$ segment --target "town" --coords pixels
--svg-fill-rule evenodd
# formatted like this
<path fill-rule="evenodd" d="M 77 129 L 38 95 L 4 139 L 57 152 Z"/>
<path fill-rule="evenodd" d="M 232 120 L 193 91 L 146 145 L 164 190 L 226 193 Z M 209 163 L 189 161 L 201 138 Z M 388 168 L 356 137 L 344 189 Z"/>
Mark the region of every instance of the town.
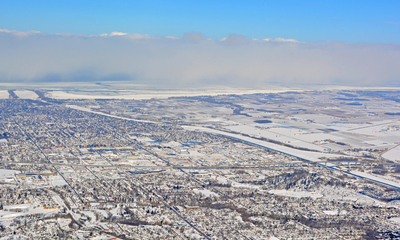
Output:
<path fill-rule="evenodd" d="M 118 98 L 60 98 L 56 91 L 34 90 L 1 90 L 0 106 L 0 239 L 333 239 L 383 239 L 400 237 L 400 92 L 395 90 L 343 90 L 293 91 L 274 93 L 237 94 L 159 98 L 141 100 Z"/>

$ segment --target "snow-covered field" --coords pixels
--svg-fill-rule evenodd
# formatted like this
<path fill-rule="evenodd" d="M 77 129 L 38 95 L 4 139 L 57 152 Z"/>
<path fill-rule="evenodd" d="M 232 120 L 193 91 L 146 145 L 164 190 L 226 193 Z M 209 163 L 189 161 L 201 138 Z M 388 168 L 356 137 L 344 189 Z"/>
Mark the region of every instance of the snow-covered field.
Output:
<path fill-rule="evenodd" d="M 301 198 L 304 197 L 310 197 L 315 199 L 318 198 L 320 198 L 324 195 L 313 192 L 299 191 L 277 190 L 269 190 L 268 193 L 276 195 L 291 197 Z"/>
<path fill-rule="evenodd" d="M 251 126 L 240 125 L 238 126 L 230 126 L 225 128 L 236 132 L 263 137 L 269 139 L 271 139 L 299 147 L 301 147 L 319 151 L 324 151 L 324 147 L 313 144 L 301 139 L 297 137 L 292 137 L 288 134 L 301 135 L 304 131 L 295 128 L 289 129 L 283 129 L 287 131 L 284 135 L 282 132 L 278 132 L 282 128 L 271 128 L 267 130 L 263 129 L 259 129 Z"/>
<path fill-rule="evenodd" d="M 400 162 L 400 145 L 396 147 L 391 149 L 383 154 L 382 157 L 387 158 L 385 159 L 391 160 L 396 162 Z"/>
<path fill-rule="evenodd" d="M 16 171 L 15 170 L 1 169 L 0 170 L 0 179 L 3 179 L 13 177 Z"/>
<path fill-rule="evenodd" d="M 15 218 L 21 216 L 37 214 L 44 214 L 46 215 L 55 213 L 60 212 L 60 208 L 50 209 L 45 209 L 42 207 L 38 207 L 34 206 L 31 204 L 21 204 L 19 205 L 14 205 L 6 206 L 2 207 L 6 210 L 0 210 L 0 219 L 3 220 L 9 218 Z M 15 209 L 20 209 L 21 211 L 14 211 L 12 210 L 17 210 Z"/>
<path fill-rule="evenodd" d="M 13 92 L 19 97 L 23 99 L 32 99 L 34 100 L 38 98 L 39 97 L 35 92 L 26 90 L 17 90 Z"/>
<path fill-rule="evenodd" d="M 139 99 L 137 100 L 146 99 L 153 99 L 151 98 L 159 99 L 173 97 L 196 96 L 200 96 L 205 95 L 203 90 L 195 89 L 190 89 L 188 90 L 132 90 L 103 92 L 95 91 L 91 92 L 89 91 L 85 92 L 75 91 L 68 92 L 64 91 L 49 91 L 49 97 L 57 99 Z M 222 89 L 211 89 L 207 90 L 207 95 L 212 96 L 228 94 L 242 94 L 265 93 L 275 93 L 284 92 L 289 89 L 281 87 L 280 88 L 265 90 L 239 89 L 230 88 Z"/>
<path fill-rule="evenodd" d="M 207 189 L 201 189 L 203 190 L 197 189 L 193 189 L 193 192 L 199 195 L 206 197 L 219 197 L 219 195 Z"/>
<path fill-rule="evenodd" d="M 63 186 L 67 184 L 63 178 L 61 176 L 57 175 L 56 176 L 52 176 L 48 178 L 48 181 L 51 186 Z"/>
<path fill-rule="evenodd" d="M 7 90 L 0 90 L 0 99 L 8 99 L 9 98 L 9 94 Z"/>
<path fill-rule="evenodd" d="M 400 217 L 393 217 L 395 218 L 390 218 L 390 221 L 392 221 L 396 223 L 400 224 Z"/>

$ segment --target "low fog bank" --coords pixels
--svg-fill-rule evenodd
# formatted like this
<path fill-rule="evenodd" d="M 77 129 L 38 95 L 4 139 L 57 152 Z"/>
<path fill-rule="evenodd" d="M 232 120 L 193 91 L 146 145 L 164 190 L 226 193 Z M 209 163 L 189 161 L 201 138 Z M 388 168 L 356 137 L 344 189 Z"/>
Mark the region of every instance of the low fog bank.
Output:
<path fill-rule="evenodd" d="M 250 39 L 243 36 L 233 34 L 221 40 L 208 39 L 202 33 L 187 33 L 182 38 L 172 37 L 159 37 L 140 34 L 129 34 L 116 32 L 93 36 L 88 36 L 65 34 L 48 34 L 37 32 L 19 32 L 2 29 L 0 33 L 0 82 L 5 83 L 22 82 L 26 83 L 51 82 L 83 82 L 126 81 L 137 84 L 165 87 L 182 87 L 223 86 L 253 88 L 277 84 L 283 86 L 326 85 L 369 86 L 398 86 L 400 73 L 400 45 L 387 43 L 361 43 L 355 44 L 339 42 L 299 42 L 293 39 Z"/>

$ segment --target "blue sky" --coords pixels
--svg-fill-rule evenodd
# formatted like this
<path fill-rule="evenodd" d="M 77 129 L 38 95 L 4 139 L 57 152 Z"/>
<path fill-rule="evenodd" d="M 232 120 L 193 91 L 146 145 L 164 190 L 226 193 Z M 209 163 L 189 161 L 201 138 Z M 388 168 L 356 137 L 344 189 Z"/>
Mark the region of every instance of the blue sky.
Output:
<path fill-rule="evenodd" d="M 205 0 L 199 1 L 161 1 L 157 0 L 135 1 L 105 1 L 99 0 L 95 1 L 55 0 L 48 1 L 38 0 L 1 0 L 0 5 L 0 29 L 23 31 L 35 30 L 47 33 L 67 33 L 88 35 L 93 34 L 109 33 L 115 31 L 146 34 L 157 36 L 173 36 L 182 37 L 185 32 L 201 32 L 207 37 L 214 39 L 221 39 L 233 33 L 243 35 L 249 38 L 291 38 L 301 41 L 341 41 L 354 43 L 359 42 L 387 42 L 400 43 L 400 1 L 356 1 L 348 0 L 326 1 L 322 0 L 316 1 L 243 1 L 232 0 L 228 1 Z"/>

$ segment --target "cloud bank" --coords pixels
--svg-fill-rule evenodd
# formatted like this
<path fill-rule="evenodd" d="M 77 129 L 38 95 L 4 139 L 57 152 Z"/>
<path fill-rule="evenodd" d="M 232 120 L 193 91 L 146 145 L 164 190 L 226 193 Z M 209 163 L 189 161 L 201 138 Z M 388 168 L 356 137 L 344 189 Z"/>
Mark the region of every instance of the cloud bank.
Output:
<path fill-rule="evenodd" d="M 292 85 L 297 84 L 331 84 L 369 86 L 388 86 L 400 84 L 400 45 L 385 43 L 364 43 L 354 44 L 339 42 L 300 42 L 293 39 L 274 38 L 253 39 L 233 34 L 221 40 L 212 40 L 199 33 L 187 33 L 181 38 L 169 36 L 160 37 L 134 33 L 130 34 L 119 32 L 91 36 L 67 34 L 47 34 L 34 31 L 22 32 L 0 29 L 0 82 L 55 82 L 128 80 L 133 82 L 171 86 L 178 85 L 182 86 L 223 85 L 246 87 L 252 88 L 270 84 Z"/>

